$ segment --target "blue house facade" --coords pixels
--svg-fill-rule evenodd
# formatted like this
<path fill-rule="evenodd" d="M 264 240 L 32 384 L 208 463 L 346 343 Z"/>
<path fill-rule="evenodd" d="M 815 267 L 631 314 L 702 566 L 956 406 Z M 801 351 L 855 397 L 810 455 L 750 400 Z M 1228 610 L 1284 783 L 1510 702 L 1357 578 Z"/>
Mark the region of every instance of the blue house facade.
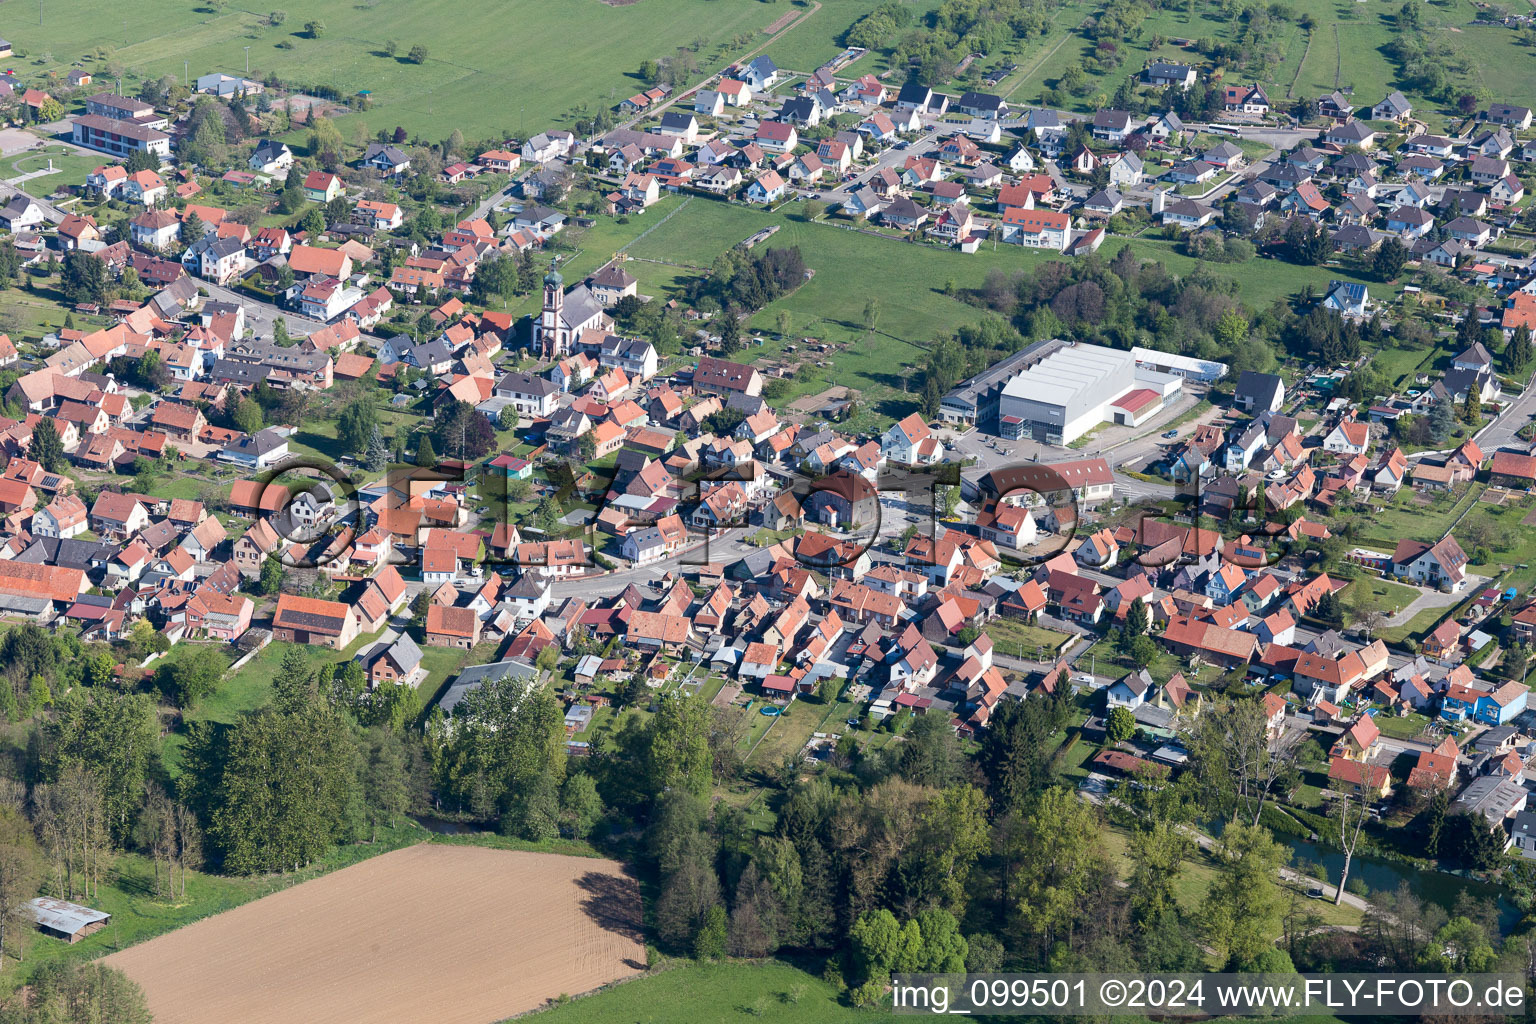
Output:
<path fill-rule="evenodd" d="M 1525 686 L 1517 682 L 1511 682 L 1490 693 L 1481 694 L 1477 700 L 1473 716 L 1477 721 L 1491 725 L 1502 725 L 1510 721 L 1526 709 L 1529 692 Z"/>

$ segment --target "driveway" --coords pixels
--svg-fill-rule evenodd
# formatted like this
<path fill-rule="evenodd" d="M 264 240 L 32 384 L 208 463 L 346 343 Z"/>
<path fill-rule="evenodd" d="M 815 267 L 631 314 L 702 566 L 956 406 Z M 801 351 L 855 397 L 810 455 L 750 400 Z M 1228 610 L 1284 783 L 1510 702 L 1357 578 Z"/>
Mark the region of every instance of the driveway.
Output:
<path fill-rule="evenodd" d="M 1469 592 L 1474 592 L 1486 582 L 1488 578 L 1467 575 L 1465 589 L 1457 592 L 1442 592 L 1438 590 L 1421 589 L 1419 595 L 1398 612 L 1385 619 L 1388 626 L 1398 626 L 1408 623 L 1419 611 L 1452 607 L 1466 600 Z"/>

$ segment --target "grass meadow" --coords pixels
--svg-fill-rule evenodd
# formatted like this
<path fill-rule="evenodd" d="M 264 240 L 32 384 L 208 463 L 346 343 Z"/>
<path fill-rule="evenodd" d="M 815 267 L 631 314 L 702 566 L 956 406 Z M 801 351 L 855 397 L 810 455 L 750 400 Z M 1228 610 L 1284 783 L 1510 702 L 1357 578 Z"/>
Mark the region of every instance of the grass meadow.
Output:
<path fill-rule="evenodd" d="M 834 988 L 820 978 L 782 961 L 760 963 L 688 964 L 616 985 L 597 994 L 571 1001 L 536 1015 L 540 1024 L 607 1024 L 620 1020 L 629 1024 L 668 1024 L 685 1019 L 693 1024 L 727 1024 L 751 1018 L 764 1024 L 795 1024 L 806 1021 L 839 1024 L 870 1019 L 871 1014 L 845 1005 Z"/>
<path fill-rule="evenodd" d="M 642 60 L 670 55 L 681 45 L 702 44 L 696 55 L 701 71 L 719 71 L 734 54 L 767 41 L 761 30 L 794 7 L 743 0 L 648 0 L 615 6 L 596 0 L 482 0 L 469 6 L 441 0 L 311 0 L 290 9 L 280 25 L 271 25 L 264 11 L 175 0 L 151 0 L 102 13 L 86 0 L 56 0 L 47 7 L 44 26 L 33 24 L 7 32 L 25 57 L 12 59 L 18 70 L 62 69 L 104 47 L 127 70 L 125 89 L 133 92 L 139 80 L 168 74 L 245 73 L 247 45 L 252 78 L 271 71 L 296 84 L 333 87 L 346 96 L 369 89 L 375 108 L 357 116 L 369 133 L 399 125 L 432 138 L 444 137 L 456 126 L 470 138 L 554 127 L 577 105 L 607 106 L 641 89 L 637 68 Z M 418 65 L 404 55 L 418 43 L 427 47 L 428 57 Z M 324 24 L 316 39 L 305 30 L 311 20 Z M 853 0 L 828 0 L 849 11 Z M 390 41 L 397 43 L 398 56 L 387 53 Z"/>
<path fill-rule="evenodd" d="M 985 246 L 975 254 L 856 231 L 842 218 L 807 223 L 795 203 L 775 211 L 707 199 L 670 197 L 625 225 L 604 217 L 584 233 L 566 240 L 577 251 L 566 265 L 567 280 L 590 273 L 621 251 L 630 258 L 624 267 L 638 278 L 641 292 L 664 298 L 676 295 L 689 278 L 705 271 L 717 256 L 766 226 L 779 228 L 767 244 L 774 247 L 799 246 L 814 276 L 797 290 L 758 311 L 749 325 L 762 336 L 764 345 L 746 350 L 752 358 L 779 356 L 785 343 L 776 335 L 779 311 L 790 313 L 790 338 L 812 337 L 844 347 L 795 380 L 784 402 L 839 384 L 860 389 L 866 401 L 863 416 L 873 423 L 902 417 L 917 407 L 916 371 L 930 345 L 980 318 L 982 311 L 957 297 L 959 292 L 981 286 L 989 272 L 1029 270 L 1061 254 L 1003 244 Z M 1260 265 L 1214 266 L 1215 274 L 1236 279 L 1245 303 L 1259 309 L 1317 283 L 1322 274 L 1359 281 L 1348 273 L 1267 260 Z M 1107 259 L 1127 243 L 1145 261 L 1160 261 L 1177 275 L 1191 272 L 1197 263 L 1164 238 L 1109 238 L 1101 251 Z M 862 317 L 868 299 L 875 298 L 880 314 L 874 331 L 866 331 Z M 535 313 L 539 299 L 529 295 L 513 313 Z"/>
<path fill-rule="evenodd" d="M 1385 0 L 1298 0 L 1288 6 L 1296 19 L 1279 25 L 1278 62 L 1261 80 L 1276 107 L 1306 96 L 1315 97 L 1339 89 L 1353 89 L 1356 104 L 1370 105 L 1398 85 L 1398 70 L 1385 51 L 1395 32 L 1393 17 L 1399 5 Z M 1135 39 L 1121 41 L 1126 57 L 1120 67 L 1100 76 L 1082 96 L 1061 96 L 1068 108 L 1088 113 L 1099 99 L 1112 95 L 1124 77 L 1156 59 L 1201 65 L 1204 59 L 1192 46 L 1196 39 L 1232 40 L 1234 24 L 1217 4 L 1170 4 L 1150 13 Z M 1424 7 L 1424 22 L 1476 65 L 1470 81 L 1498 99 L 1528 93 L 1531 54 L 1508 29 L 1469 25 L 1479 9 L 1471 0 L 1453 0 L 1449 4 Z M 1015 105 L 1037 105 L 1071 65 L 1094 55 L 1095 45 L 1084 24 L 1103 4 L 1073 0 L 1059 7 L 1045 36 L 1014 44 L 1005 58 L 1019 66 L 998 88 Z M 1419 116 L 1426 116 L 1433 127 L 1443 127 L 1453 113 L 1405 89 Z M 1297 23 L 1302 15 L 1311 15 L 1316 24 L 1310 33 Z"/>

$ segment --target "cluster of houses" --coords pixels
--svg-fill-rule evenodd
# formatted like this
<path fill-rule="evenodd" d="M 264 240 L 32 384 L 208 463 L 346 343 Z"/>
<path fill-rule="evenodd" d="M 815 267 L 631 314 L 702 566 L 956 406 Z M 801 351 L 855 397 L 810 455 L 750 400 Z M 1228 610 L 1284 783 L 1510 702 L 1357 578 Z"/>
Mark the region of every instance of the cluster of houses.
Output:
<path fill-rule="evenodd" d="M 666 190 L 696 189 L 771 205 L 797 192 L 833 198 L 841 213 L 972 250 L 985 238 L 1074 254 L 1101 245 L 1109 218 L 1142 205 L 1156 223 L 1194 230 L 1210 226 L 1236 230 L 1221 205 L 1233 202 L 1244 234 L 1300 218 L 1325 226 L 1336 250 L 1367 253 L 1389 237 L 1398 236 L 1419 260 L 1492 277 L 1506 260 L 1481 251 L 1508 226 L 1525 191 L 1510 161 L 1536 159 L 1536 141 L 1520 141 L 1531 120 L 1530 110 L 1496 103 L 1481 113 L 1472 132 L 1455 139 L 1419 133 L 1388 154 L 1379 121 L 1414 127 L 1411 106 L 1399 91 L 1360 111 L 1338 92 L 1317 101 L 1323 122 L 1315 141 L 1251 166 L 1244 148 L 1230 137 L 1201 145 L 1174 111 L 1139 119 L 1122 110 L 1102 109 L 1082 120 L 1082 133 L 1053 109 L 1012 110 L 999 95 L 970 92 L 952 98 L 913 81 L 897 88 L 870 74 L 848 83 L 820 70 L 780 96 L 781 72 L 765 57 L 729 70 L 714 88 L 697 91 L 692 112 L 675 103 L 648 127 L 612 131 L 595 144 L 619 187 L 609 196 L 612 212 L 640 212 Z M 1268 115 L 1270 102 L 1260 85 L 1227 86 L 1226 110 L 1237 121 Z M 1144 73 L 1147 84 L 1186 86 L 1197 77 L 1192 67 L 1155 62 Z M 1062 187 L 1062 172 L 1097 183 L 1083 194 Z M 906 147 L 931 125 L 938 133 L 927 150 Z M 829 118 L 842 115 L 841 131 L 812 131 Z M 905 153 L 899 161 L 885 159 L 892 147 Z M 625 110 L 644 113 L 637 96 Z"/>

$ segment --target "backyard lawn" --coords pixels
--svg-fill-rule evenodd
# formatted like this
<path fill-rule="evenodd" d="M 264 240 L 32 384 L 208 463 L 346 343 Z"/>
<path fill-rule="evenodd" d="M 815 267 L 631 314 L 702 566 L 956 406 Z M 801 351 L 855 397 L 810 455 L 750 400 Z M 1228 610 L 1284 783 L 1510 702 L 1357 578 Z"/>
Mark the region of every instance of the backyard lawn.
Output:
<path fill-rule="evenodd" d="M 1351 598 L 1359 598 L 1362 594 L 1369 598 L 1369 607 L 1390 615 L 1399 611 L 1413 601 L 1421 593 L 1416 588 L 1384 580 L 1376 576 L 1363 575 L 1351 581 L 1350 588 L 1358 591 Z"/>
<path fill-rule="evenodd" d="M 986 623 L 983 630 L 992 640 L 1000 653 L 1033 660 L 1047 660 L 1073 639 L 1072 635 L 1003 616 Z"/>
<path fill-rule="evenodd" d="M 1421 714 L 1415 713 L 1399 717 L 1394 715 L 1380 714 L 1375 717 L 1375 721 L 1382 734 L 1395 739 L 1412 739 L 1422 734 L 1429 724 L 1429 719 Z"/>

